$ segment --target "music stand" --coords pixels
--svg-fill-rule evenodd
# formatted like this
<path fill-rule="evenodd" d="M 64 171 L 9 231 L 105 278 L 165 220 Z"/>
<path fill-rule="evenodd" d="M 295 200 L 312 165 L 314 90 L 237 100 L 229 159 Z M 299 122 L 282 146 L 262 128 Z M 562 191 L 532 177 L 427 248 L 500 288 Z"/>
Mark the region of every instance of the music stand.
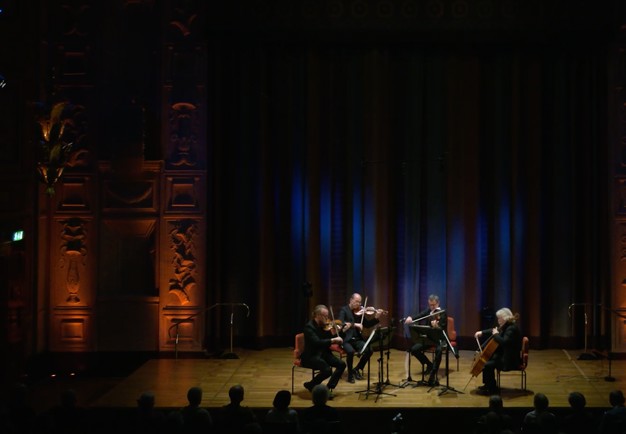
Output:
<path fill-rule="evenodd" d="M 409 327 L 411 347 L 420 342 L 424 348 L 431 346 L 436 346 L 436 342 L 435 338 L 439 336 L 432 330 L 441 330 L 430 327 L 432 326 L 411 324 Z M 416 383 L 412 387 L 428 386 L 428 384 L 425 380 L 423 366 L 422 369 L 422 379 L 419 381 L 412 380 L 410 370 L 412 353 L 411 355 L 410 348 L 407 352 L 408 356 L 407 369 L 408 373 L 407 380 L 401 387 L 405 387 L 412 382 Z"/>
<path fill-rule="evenodd" d="M 445 386 L 441 385 L 437 386 L 441 388 L 440 392 L 437 394 L 440 396 L 450 391 L 454 391 L 454 392 L 463 394 L 464 392 L 460 391 L 449 385 L 449 352 L 452 351 L 454 355 L 458 360 L 459 354 L 455 350 L 451 343 L 445 330 L 440 329 L 447 343 L 446 354 L 446 382 Z"/>
<path fill-rule="evenodd" d="M 375 389 L 370 388 L 370 364 L 371 357 L 368 361 L 368 377 L 367 381 L 368 387 L 366 390 L 358 391 L 355 393 L 365 393 L 367 399 L 371 393 L 376 395 L 375 403 L 381 395 L 396 396 L 395 394 L 383 392 L 383 390 L 386 385 L 384 381 L 383 354 L 384 348 L 389 345 L 390 333 L 389 328 L 385 327 L 384 328 L 376 327 L 363 347 L 360 352 L 362 354 L 374 339 L 376 337 L 375 343 L 378 344 L 378 348 L 380 355 L 378 359 L 378 382 L 374 384 Z"/>

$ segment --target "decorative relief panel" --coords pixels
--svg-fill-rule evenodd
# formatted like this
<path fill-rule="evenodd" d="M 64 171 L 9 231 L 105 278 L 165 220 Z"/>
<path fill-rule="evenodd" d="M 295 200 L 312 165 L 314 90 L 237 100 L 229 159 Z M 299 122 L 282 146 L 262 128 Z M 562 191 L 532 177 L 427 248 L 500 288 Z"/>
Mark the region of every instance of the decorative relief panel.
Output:
<path fill-rule="evenodd" d="M 91 193 L 91 178 L 84 176 L 67 176 L 63 178 L 63 182 L 59 184 L 56 189 L 56 197 L 58 201 L 57 207 L 57 211 L 70 213 L 75 212 L 92 212 L 90 199 Z"/>
<path fill-rule="evenodd" d="M 200 130 L 199 119 L 199 113 L 195 104 L 184 102 L 177 102 L 170 107 L 169 116 L 169 131 L 170 143 L 169 148 L 168 167 L 181 169 L 188 168 L 193 168 L 198 164 L 197 155 L 198 139 Z"/>
<path fill-rule="evenodd" d="M 206 192 L 202 180 L 201 176 L 167 176 L 165 179 L 165 192 L 167 199 L 167 205 L 166 212 L 201 212 L 202 195 Z"/>
<path fill-rule="evenodd" d="M 51 342 L 50 346 L 52 351 L 86 351 L 93 350 L 93 341 L 92 316 L 90 310 L 82 309 L 74 310 L 61 308 L 54 310 L 52 318 L 51 333 Z"/>
<path fill-rule="evenodd" d="M 161 350 L 198 351 L 202 349 L 202 337 L 204 334 L 204 315 L 198 315 L 191 319 L 186 319 L 199 312 L 195 311 L 169 309 L 163 314 L 161 328 L 162 332 L 161 337 Z M 175 343 L 178 338 L 178 344 Z"/>
<path fill-rule="evenodd" d="M 197 285 L 197 274 L 196 235 L 198 231 L 197 221 L 192 219 L 184 219 L 169 222 L 168 231 L 170 246 L 172 252 L 171 261 L 173 269 L 168 286 L 169 293 L 176 295 L 181 304 L 190 304 L 192 295 L 196 297 Z"/>
<path fill-rule="evenodd" d="M 156 180 L 127 181 L 119 182 L 111 180 L 103 181 L 102 207 L 105 212 L 117 211 L 155 212 L 158 210 L 157 196 L 156 192 L 158 187 Z"/>
<path fill-rule="evenodd" d="M 85 222 L 79 218 L 71 218 L 60 222 L 62 226 L 61 237 L 62 242 L 60 247 L 61 251 L 61 257 L 59 263 L 59 268 L 65 272 L 65 288 L 67 292 L 66 302 L 71 304 L 80 303 L 81 276 L 81 272 L 85 267 L 84 257 L 87 255 L 87 247 L 86 242 L 87 236 Z"/>

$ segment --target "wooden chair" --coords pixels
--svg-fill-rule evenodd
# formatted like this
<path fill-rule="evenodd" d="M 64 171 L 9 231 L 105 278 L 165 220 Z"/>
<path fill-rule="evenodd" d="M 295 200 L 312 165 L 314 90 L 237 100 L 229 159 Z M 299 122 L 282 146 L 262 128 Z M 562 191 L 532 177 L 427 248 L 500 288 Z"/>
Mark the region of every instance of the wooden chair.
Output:
<path fill-rule="evenodd" d="M 458 353 L 457 340 L 457 332 L 455 328 L 454 318 L 449 316 L 447 318 L 447 332 L 448 338 L 454 351 L 454 353 Z M 459 371 L 459 360 L 457 357 L 457 371 Z"/>
<path fill-rule="evenodd" d="M 293 353 L 294 357 L 292 369 L 291 388 L 291 393 L 294 394 L 294 377 L 296 368 L 310 369 L 312 378 L 316 375 L 316 370 L 310 368 L 306 368 L 302 366 L 301 356 L 304 350 L 304 333 L 299 333 L 295 335 L 295 340 Z"/>
<path fill-rule="evenodd" d="M 454 317 L 447 316 L 447 322 L 446 333 L 454 350 L 455 354 L 457 350 L 457 334 L 454 323 Z M 448 349 L 447 346 L 447 342 L 445 342 L 443 350 L 443 356 L 449 357 Z M 434 362 L 435 354 L 435 347 L 433 346 L 426 350 L 432 354 L 432 359 Z M 457 359 L 457 371 L 459 371 L 459 359 Z"/>
<path fill-rule="evenodd" d="M 293 352 L 294 358 L 292 368 L 292 374 L 291 389 L 292 395 L 294 392 L 294 385 L 295 369 L 300 368 L 304 369 L 311 370 L 312 380 L 317 372 L 315 369 L 309 368 L 302 366 L 301 356 L 304 350 L 305 341 L 304 340 L 304 333 L 299 333 L 295 335 L 294 349 Z M 336 344 L 331 344 L 330 350 L 338 354 L 341 359 L 346 353 L 340 345 Z"/>
<path fill-rule="evenodd" d="M 529 346 L 529 339 L 525 336 L 522 340 L 522 346 L 520 354 L 521 361 L 518 367 L 509 371 L 503 371 L 508 372 L 519 371 L 521 374 L 521 389 L 526 391 L 527 384 L 526 379 L 527 381 L 526 369 L 528 364 Z M 501 375 L 501 371 L 497 369 L 497 385 L 500 389 Z"/>

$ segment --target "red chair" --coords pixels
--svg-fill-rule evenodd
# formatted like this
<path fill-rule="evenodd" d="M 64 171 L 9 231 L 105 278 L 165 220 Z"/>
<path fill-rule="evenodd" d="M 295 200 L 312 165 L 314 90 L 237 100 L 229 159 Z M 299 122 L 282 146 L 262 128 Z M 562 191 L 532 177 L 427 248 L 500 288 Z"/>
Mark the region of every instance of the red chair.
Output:
<path fill-rule="evenodd" d="M 454 354 L 458 354 L 457 339 L 457 333 L 455 327 L 454 318 L 449 316 L 447 318 L 447 334 L 451 344 L 453 351 L 454 349 Z M 457 357 L 457 371 L 459 371 L 459 360 Z"/>
<path fill-rule="evenodd" d="M 526 369 L 528 364 L 529 346 L 529 339 L 525 336 L 522 340 L 522 346 L 520 354 L 520 358 L 521 360 L 520 364 L 517 368 L 507 371 L 502 372 L 507 372 L 520 371 L 521 375 L 521 389 L 525 391 L 527 386 L 526 379 L 527 381 Z M 501 371 L 497 370 L 497 385 L 500 389 Z"/>
<path fill-rule="evenodd" d="M 299 333 L 295 335 L 294 349 L 293 352 L 294 358 L 292 368 L 291 389 L 292 395 L 294 392 L 294 383 L 295 369 L 298 368 L 304 369 L 311 370 L 312 380 L 317 372 L 315 369 L 309 368 L 302 366 L 301 356 L 304 350 L 304 333 Z M 338 344 L 332 344 L 330 348 L 333 352 L 337 353 L 341 359 L 346 354 L 342 347 Z"/>

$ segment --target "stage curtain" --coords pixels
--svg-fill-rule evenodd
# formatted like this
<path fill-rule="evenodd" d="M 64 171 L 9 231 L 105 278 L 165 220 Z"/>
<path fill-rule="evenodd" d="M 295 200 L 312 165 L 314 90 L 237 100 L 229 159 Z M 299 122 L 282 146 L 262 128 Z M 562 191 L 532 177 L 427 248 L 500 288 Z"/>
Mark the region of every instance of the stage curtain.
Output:
<path fill-rule="evenodd" d="M 607 55 L 603 50 L 554 44 L 545 46 L 413 47 L 408 44 L 389 45 L 304 43 L 249 40 L 214 46 L 209 65 L 209 186 L 207 289 L 209 302 L 244 302 L 252 306 L 251 318 L 235 317 L 236 340 L 259 347 L 285 342 L 301 329 L 315 304 L 331 305 L 336 313 L 355 290 L 368 298 L 370 305 L 388 310 L 393 324 L 425 307 L 429 293 L 438 294 L 449 314 L 455 317 L 458 334 L 467 347 L 473 344 L 473 333 L 491 320 L 488 313 L 505 306 L 520 314 L 522 332 L 532 338 L 534 347 L 582 346 L 584 308 L 567 309 L 571 303 L 598 304 L 608 300 L 608 230 Z M 219 340 L 228 334 L 226 314 L 209 322 L 209 335 Z M 592 305 L 587 312 L 594 335 L 599 335 L 603 312 Z"/>

